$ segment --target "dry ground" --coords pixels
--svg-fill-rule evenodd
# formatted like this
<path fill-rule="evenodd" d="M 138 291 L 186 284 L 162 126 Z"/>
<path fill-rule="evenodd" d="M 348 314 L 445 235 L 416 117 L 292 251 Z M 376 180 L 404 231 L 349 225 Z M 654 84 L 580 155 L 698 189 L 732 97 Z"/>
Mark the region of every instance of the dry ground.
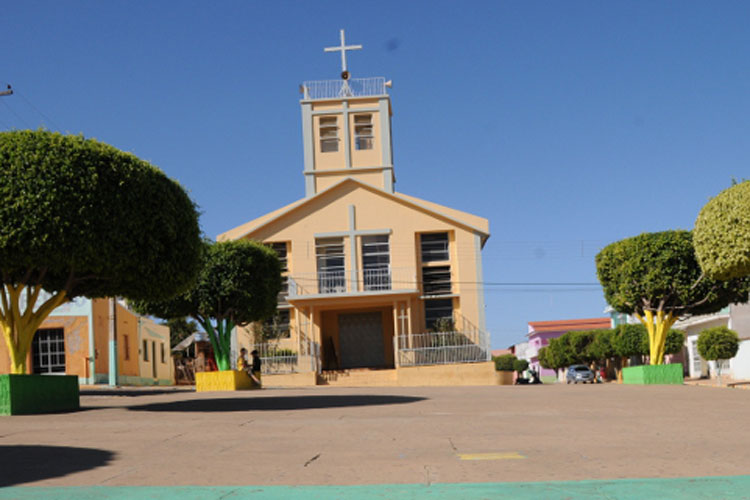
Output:
<path fill-rule="evenodd" d="M 176 392 L 171 390 L 84 391 L 81 400 L 83 411 L 56 415 L 0 417 L 0 485 L 279 485 L 534 481 L 728 475 L 747 474 L 750 469 L 750 391 L 694 386 L 632 386 L 606 385 L 581 385 L 418 388 L 346 388 L 270 389 L 255 392 L 217 393 Z"/>

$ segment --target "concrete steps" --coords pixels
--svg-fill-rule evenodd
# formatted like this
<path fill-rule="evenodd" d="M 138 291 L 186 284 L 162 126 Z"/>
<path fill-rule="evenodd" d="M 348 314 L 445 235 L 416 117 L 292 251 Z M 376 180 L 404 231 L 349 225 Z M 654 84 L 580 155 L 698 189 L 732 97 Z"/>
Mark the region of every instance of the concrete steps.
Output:
<path fill-rule="evenodd" d="M 323 385 L 345 387 L 364 387 L 387 386 L 393 386 L 398 385 L 397 371 L 394 369 L 377 369 L 360 368 L 356 369 L 336 370 L 323 371 L 318 377 L 318 385 Z"/>

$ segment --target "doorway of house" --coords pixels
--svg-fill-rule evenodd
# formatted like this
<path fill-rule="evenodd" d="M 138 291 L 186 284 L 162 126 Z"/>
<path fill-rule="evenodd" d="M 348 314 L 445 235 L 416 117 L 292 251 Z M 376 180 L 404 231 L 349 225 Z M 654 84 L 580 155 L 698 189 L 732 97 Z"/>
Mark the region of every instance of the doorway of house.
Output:
<path fill-rule="evenodd" d="M 338 318 L 339 341 L 340 347 L 341 367 L 346 368 L 382 367 L 386 365 L 385 360 L 382 320 L 382 312 L 368 312 L 364 313 L 340 314 Z"/>

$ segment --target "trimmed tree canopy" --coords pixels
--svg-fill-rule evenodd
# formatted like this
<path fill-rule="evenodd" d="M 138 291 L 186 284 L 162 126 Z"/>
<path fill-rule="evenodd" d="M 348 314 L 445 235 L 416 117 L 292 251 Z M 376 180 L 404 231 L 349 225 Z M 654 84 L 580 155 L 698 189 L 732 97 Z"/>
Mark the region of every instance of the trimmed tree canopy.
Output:
<path fill-rule="evenodd" d="M 26 356 L 36 329 L 55 307 L 77 296 L 97 297 L 120 296 L 141 299 L 161 299 L 184 291 L 195 278 L 199 265 L 200 233 L 195 206 L 181 186 L 152 165 L 130 154 L 94 140 L 44 131 L 14 131 L 0 133 L 0 262 L 2 298 L 0 321 L 10 351 L 13 373 L 24 373 Z M 41 294 L 42 289 L 50 293 L 49 297 Z"/>
<path fill-rule="evenodd" d="M 703 276 L 696 259 L 692 243 L 692 234 L 688 231 L 666 231 L 657 233 L 647 233 L 608 245 L 596 257 L 597 272 L 607 301 L 616 311 L 636 315 L 647 328 L 650 341 L 650 356 L 652 364 L 662 364 L 667 333 L 679 316 L 698 315 L 716 312 L 729 304 L 747 302 L 750 291 L 750 279 L 739 278 L 728 281 L 718 281 Z"/>
<path fill-rule="evenodd" d="M 494 358 L 495 366 L 497 371 L 514 371 L 514 363 L 517 359 L 515 355 L 511 354 L 503 354 L 505 355 L 498 356 Z"/>
<path fill-rule="evenodd" d="M 231 354 L 230 350 L 231 332 L 234 327 L 265 319 L 273 315 L 277 305 L 277 296 L 281 289 L 281 267 L 275 252 L 268 247 L 254 241 L 240 240 L 214 243 L 206 241 L 203 246 L 203 263 L 195 286 L 178 297 L 164 301 L 135 301 L 131 304 L 139 312 L 167 319 L 186 316 L 191 316 L 200 323 L 210 338 L 219 370 L 231 369 Z"/>
<path fill-rule="evenodd" d="M 706 360 L 724 360 L 733 358 L 737 354 L 739 347 L 739 341 L 738 334 L 734 331 L 724 326 L 704 329 L 699 335 L 697 346 L 699 354 Z"/>
<path fill-rule="evenodd" d="M 695 223 L 694 242 L 697 258 L 703 271 L 710 277 L 723 280 L 750 275 L 750 181 L 744 181 L 725 190 L 707 203 L 701 210 Z"/>

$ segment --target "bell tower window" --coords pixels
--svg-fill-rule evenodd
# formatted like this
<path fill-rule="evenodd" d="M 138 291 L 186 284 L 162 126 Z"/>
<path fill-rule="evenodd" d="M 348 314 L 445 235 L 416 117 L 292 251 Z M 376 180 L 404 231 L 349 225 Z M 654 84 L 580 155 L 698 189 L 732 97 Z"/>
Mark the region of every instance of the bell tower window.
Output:
<path fill-rule="evenodd" d="M 338 126 L 337 121 L 337 117 L 333 116 L 319 117 L 320 144 L 321 152 L 325 153 L 328 152 L 337 152 L 339 149 Z"/>
<path fill-rule="evenodd" d="M 372 114 L 358 114 L 354 116 L 355 146 L 355 150 L 369 150 L 373 148 L 373 137 Z"/>

